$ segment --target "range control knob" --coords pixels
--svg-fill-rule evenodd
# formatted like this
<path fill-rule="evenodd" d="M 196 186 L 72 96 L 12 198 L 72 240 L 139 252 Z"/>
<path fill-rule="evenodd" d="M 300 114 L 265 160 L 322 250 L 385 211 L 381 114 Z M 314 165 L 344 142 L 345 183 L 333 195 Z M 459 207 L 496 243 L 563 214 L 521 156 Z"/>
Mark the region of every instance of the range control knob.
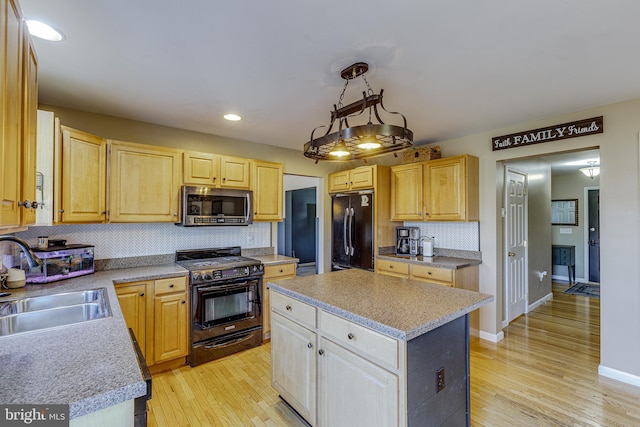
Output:
<path fill-rule="evenodd" d="M 207 272 L 209 273 L 203 273 L 201 277 L 202 277 L 202 280 L 212 280 L 213 278 L 211 272 Z"/>
<path fill-rule="evenodd" d="M 192 276 L 192 281 L 196 282 L 200 280 L 200 274 L 198 273 L 193 273 Z"/>

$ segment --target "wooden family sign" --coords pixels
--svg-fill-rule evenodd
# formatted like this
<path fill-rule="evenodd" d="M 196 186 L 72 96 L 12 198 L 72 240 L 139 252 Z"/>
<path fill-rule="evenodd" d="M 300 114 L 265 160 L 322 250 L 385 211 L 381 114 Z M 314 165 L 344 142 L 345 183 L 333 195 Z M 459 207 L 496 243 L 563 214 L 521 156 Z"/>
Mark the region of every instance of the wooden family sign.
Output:
<path fill-rule="evenodd" d="M 603 133 L 603 116 L 592 118 L 522 132 L 492 138 L 492 147 L 494 151 L 529 145 L 578 137 L 596 134 Z"/>

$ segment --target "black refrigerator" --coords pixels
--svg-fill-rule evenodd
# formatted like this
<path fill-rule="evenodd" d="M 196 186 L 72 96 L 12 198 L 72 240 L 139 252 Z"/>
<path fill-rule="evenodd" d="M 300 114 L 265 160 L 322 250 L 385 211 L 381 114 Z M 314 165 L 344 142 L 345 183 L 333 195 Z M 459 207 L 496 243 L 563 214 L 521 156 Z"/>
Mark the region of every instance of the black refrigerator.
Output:
<path fill-rule="evenodd" d="M 336 194 L 332 196 L 332 270 L 337 270 L 354 267 L 374 271 L 374 234 L 373 225 L 374 221 L 373 192 L 366 193 L 350 193 Z"/>

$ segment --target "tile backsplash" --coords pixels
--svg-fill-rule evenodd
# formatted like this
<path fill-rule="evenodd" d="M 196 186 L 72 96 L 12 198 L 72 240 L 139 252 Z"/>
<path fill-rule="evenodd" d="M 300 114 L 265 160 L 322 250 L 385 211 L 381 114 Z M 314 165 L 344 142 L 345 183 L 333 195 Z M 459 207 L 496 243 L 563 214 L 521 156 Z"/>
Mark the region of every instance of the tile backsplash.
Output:
<path fill-rule="evenodd" d="M 480 243 L 479 222 L 405 222 L 404 226 L 414 226 L 420 228 L 420 236 L 435 236 L 434 246 L 438 248 L 442 248 L 459 250 L 480 251 Z"/>
<path fill-rule="evenodd" d="M 66 239 L 68 244 L 87 244 L 95 246 L 95 259 L 107 259 L 153 255 L 170 254 L 180 249 L 192 249 L 227 246 L 240 246 L 244 248 L 257 248 L 271 246 L 271 222 L 258 222 L 247 226 L 191 227 L 182 227 L 171 224 L 154 223 L 116 224 L 82 224 L 45 227 L 30 227 L 27 231 L 16 233 L 16 236 L 23 239 L 32 246 L 36 246 L 37 236 L 47 236 L 51 239 Z"/>

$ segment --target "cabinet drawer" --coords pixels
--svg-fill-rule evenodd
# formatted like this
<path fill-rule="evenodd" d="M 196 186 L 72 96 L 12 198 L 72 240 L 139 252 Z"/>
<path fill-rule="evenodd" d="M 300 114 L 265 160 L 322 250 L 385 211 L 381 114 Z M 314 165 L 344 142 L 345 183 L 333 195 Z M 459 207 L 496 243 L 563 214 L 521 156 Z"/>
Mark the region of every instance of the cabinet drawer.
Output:
<path fill-rule="evenodd" d="M 397 275 L 401 277 L 408 277 L 409 273 L 409 265 L 410 264 L 396 261 L 381 260 L 377 260 L 377 271 L 387 274 Z"/>
<path fill-rule="evenodd" d="M 268 280 L 276 280 L 282 278 L 290 278 L 295 277 L 296 271 L 296 263 L 287 263 L 289 264 L 284 264 L 265 266 L 264 273 L 264 277 Z"/>
<path fill-rule="evenodd" d="M 436 268 L 427 266 L 417 265 L 411 265 L 411 275 L 417 279 L 432 280 L 450 283 L 454 282 L 453 281 L 453 270 L 448 269 Z"/>
<path fill-rule="evenodd" d="M 159 295 L 178 292 L 182 292 L 186 291 L 187 283 L 187 277 L 177 277 L 171 278 L 161 279 L 155 280 L 155 294 Z"/>
<path fill-rule="evenodd" d="M 301 322 L 315 328 L 316 326 L 316 311 L 315 307 L 292 298 L 277 292 L 270 291 L 270 297 L 271 309 L 278 312 L 288 318 L 295 321 Z"/>
<path fill-rule="evenodd" d="M 362 326 L 355 324 L 350 321 L 324 311 L 320 311 L 320 328 L 324 335 L 330 336 L 334 340 L 341 345 L 345 345 L 366 358 L 377 362 L 387 366 L 393 369 L 397 369 L 398 365 L 398 342 L 394 339 Z"/>

